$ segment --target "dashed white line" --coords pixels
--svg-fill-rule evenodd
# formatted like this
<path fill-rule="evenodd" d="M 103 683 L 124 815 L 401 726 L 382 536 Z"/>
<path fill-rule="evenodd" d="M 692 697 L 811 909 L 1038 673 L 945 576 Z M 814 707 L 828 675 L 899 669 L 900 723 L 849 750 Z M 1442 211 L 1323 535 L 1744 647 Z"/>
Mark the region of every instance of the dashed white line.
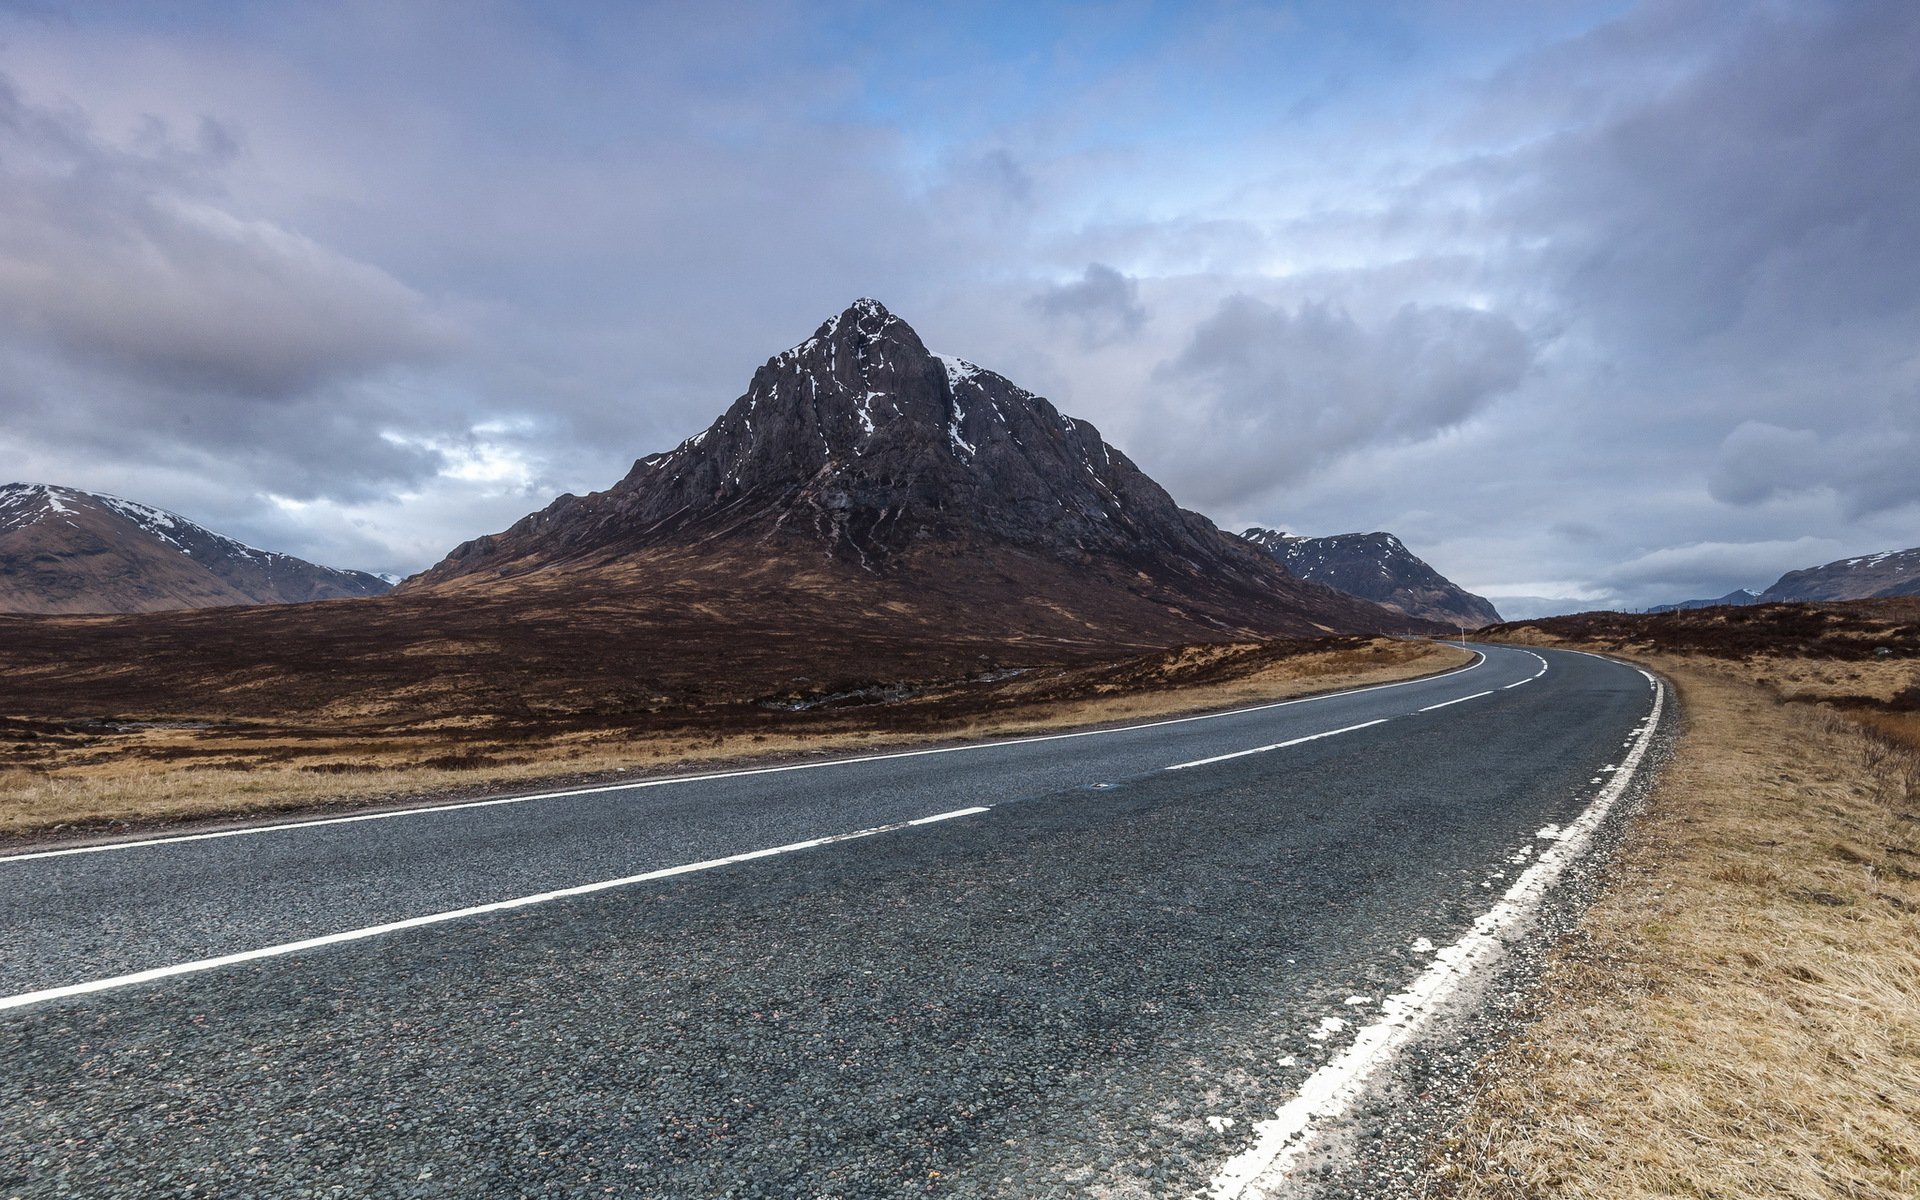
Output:
<path fill-rule="evenodd" d="M 0 997 L 0 1012 L 46 1001 L 115 989 L 267 958 L 276 957 L 481 915 L 507 911 L 824 846 L 988 812 L 992 806 L 975 806 L 878 826 L 611 879 L 394 921 L 270 946 L 89 981 Z"/>
<path fill-rule="evenodd" d="M 1465 674 L 1487 663 L 1486 655 L 1476 652 L 1476 660 L 1468 666 L 1433 675 L 1228 710 L 1098 729 L 978 742 L 968 744 L 739 770 L 638 780 L 599 786 L 314 819 L 255 825 L 197 833 L 103 843 L 0 856 L 0 863 L 162 846 L 195 841 L 282 832 L 334 825 L 454 812 L 462 810 L 781 773 L 849 766 L 858 764 L 1111 735 L 1236 716 L 1424 683 Z"/>
<path fill-rule="evenodd" d="M 1430 712 L 1453 705 L 1492 695 L 1492 690 L 1489 690 L 1428 706 L 1417 710 L 1420 713 Z"/>
<path fill-rule="evenodd" d="M 1355 725 L 1292 739 L 1277 743 L 1233 752 L 1169 766 L 1165 770 L 1181 770 L 1268 752 L 1363 729 L 1385 723 L 1389 718 L 1382 718 Z"/>

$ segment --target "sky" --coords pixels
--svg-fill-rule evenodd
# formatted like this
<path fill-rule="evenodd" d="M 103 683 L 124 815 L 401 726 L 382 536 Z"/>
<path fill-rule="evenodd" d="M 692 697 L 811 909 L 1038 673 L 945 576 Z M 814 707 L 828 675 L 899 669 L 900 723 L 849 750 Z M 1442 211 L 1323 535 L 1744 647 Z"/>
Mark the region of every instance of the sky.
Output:
<path fill-rule="evenodd" d="M 1382 0 L 1378 3 L 515 3 L 497 0 L 80 3 L 0 0 L 0 479 L 66 484 L 157 504 L 249 542 L 337 566 L 406 574 L 568 492 L 604 490 L 639 458 L 701 430 L 744 390 L 754 368 L 860 296 L 879 297 L 937 352 L 966 356 L 1091 421 L 1186 506 L 1234 531 L 1253 524 L 1313 535 L 1383 529 L 1512 617 L 1712 596 L 1845 556 L 1920 544 L 1920 3 Z"/>

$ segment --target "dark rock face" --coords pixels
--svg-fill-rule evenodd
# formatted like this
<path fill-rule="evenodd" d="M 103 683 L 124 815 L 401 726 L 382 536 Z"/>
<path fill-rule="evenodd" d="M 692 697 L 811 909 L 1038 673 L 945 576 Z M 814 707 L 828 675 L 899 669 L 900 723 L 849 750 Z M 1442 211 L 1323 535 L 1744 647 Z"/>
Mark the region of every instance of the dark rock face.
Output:
<path fill-rule="evenodd" d="M 1760 602 L 1760 595 L 1749 589 L 1742 588 L 1721 597 L 1710 599 L 1694 599 L 1671 604 L 1653 606 L 1645 610 L 1648 614 L 1656 614 L 1714 607 L 1751 605 Z"/>
<path fill-rule="evenodd" d="M 1457 586 L 1407 550 L 1397 537 L 1384 532 L 1356 533 L 1317 538 L 1289 535 L 1271 529 L 1249 528 L 1239 536 L 1264 550 L 1296 577 L 1314 582 L 1424 620 L 1474 628 L 1499 622 L 1500 616 L 1490 602 Z"/>
<path fill-rule="evenodd" d="M 1759 602 L 1846 600 L 1920 595 L 1920 547 L 1840 560 L 1821 566 L 1787 573 L 1760 595 Z"/>
<path fill-rule="evenodd" d="M 252 604 L 279 604 L 384 593 L 391 584 L 365 572 L 337 570 L 245 545 L 167 511 L 115 497 L 51 485 L 18 483 L 0 486 L 0 613 L 124 613 Z"/>
<path fill-rule="evenodd" d="M 1294 580 L 1199 515 L 1185 511 L 1094 429 L 992 371 L 929 352 L 912 329 L 874 300 L 862 299 L 820 326 L 812 337 L 761 365 L 746 391 L 709 428 L 669 452 L 647 456 L 607 492 L 562 497 L 501 533 L 468 542 L 405 587 L 422 591 L 458 580 L 588 568 L 659 549 L 759 545 L 769 555 L 793 555 L 878 575 L 958 569 L 968 556 L 1015 553 L 1139 580 L 1141 593 L 1180 608 L 1199 600 L 1215 625 L 1376 630 L 1392 625 L 1393 616 Z"/>

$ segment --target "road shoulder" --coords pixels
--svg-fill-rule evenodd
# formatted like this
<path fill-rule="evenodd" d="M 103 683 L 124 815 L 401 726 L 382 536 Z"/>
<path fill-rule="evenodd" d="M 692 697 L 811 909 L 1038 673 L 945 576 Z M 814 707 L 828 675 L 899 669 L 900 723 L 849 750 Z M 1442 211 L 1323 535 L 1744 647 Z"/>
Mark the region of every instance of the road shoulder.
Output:
<path fill-rule="evenodd" d="M 1895 1197 L 1920 1188 L 1920 961 L 1920 752 L 1874 733 L 1837 711 L 1787 703 L 1731 666 L 1675 656 L 1645 657 L 1678 685 L 1688 717 L 1676 759 L 1627 831 L 1603 889 L 1583 919 L 1554 945 L 1539 985 L 1521 1000 L 1522 1032 L 1479 1066 L 1469 1107 L 1444 1138 L 1444 1152 L 1418 1193 L 1463 1198 L 1716 1196 Z"/>

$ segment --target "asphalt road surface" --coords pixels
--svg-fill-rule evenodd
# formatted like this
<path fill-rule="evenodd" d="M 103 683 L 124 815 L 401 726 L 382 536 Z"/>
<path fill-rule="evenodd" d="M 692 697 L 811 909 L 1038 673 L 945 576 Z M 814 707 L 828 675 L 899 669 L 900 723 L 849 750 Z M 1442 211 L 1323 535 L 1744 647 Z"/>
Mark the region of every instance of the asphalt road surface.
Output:
<path fill-rule="evenodd" d="M 1661 693 L 1639 670 L 1586 655 L 1486 646 L 1473 668 L 1404 684 L 1125 729 L 665 780 L 601 790 L 0 857 L 0 1196 L 1023 1196 L 1236 1194 L 1289 1101 L 1342 1083 L 1368 1049 L 1456 949 L 1465 974 L 1493 909 L 1534 904 L 1515 883 L 1619 789 L 1651 735 Z"/>

